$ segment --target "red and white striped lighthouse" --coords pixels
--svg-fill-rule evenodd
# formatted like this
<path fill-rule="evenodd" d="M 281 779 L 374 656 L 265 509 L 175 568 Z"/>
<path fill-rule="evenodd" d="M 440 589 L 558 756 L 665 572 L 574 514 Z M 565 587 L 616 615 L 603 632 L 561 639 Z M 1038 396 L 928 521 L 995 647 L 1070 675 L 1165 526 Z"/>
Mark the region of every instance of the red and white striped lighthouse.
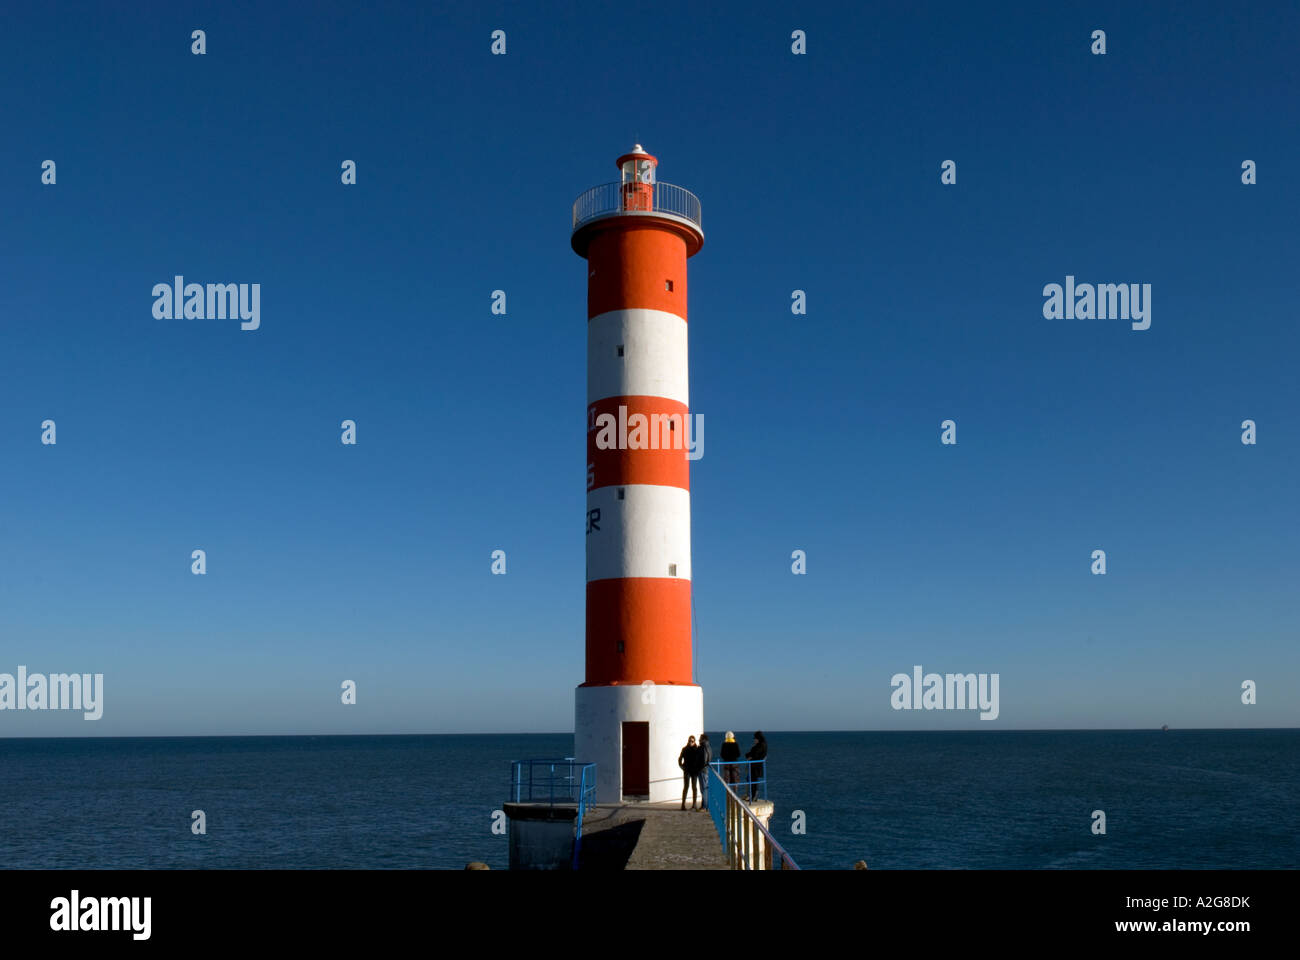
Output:
<path fill-rule="evenodd" d="M 682 777 L 675 761 L 687 738 L 703 731 L 702 689 L 693 682 L 688 430 L 687 261 L 704 242 L 698 198 L 682 188 L 656 181 L 657 159 L 638 146 L 616 160 L 622 179 L 588 190 L 574 203 L 572 246 L 588 262 L 588 339 L 586 676 L 575 695 L 575 758 L 597 762 L 597 802 L 642 798 L 657 801 L 679 799 Z"/>

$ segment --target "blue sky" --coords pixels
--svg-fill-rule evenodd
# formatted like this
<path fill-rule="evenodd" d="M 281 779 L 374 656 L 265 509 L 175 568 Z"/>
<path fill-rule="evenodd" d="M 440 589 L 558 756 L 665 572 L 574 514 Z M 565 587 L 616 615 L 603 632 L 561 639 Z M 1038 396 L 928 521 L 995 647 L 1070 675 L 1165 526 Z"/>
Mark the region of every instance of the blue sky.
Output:
<path fill-rule="evenodd" d="M 613 159 L 637 139 L 660 158 L 660 177 L 701 197 L 707 244 L 690 265 L 691 407 L 705 418 L 705 456 L 691 468 L 697 663 L 710 728 L 832 729 L 1293 726 L 1300 722 L 1297 324 L 1297 8 L 1198 4 L 806 5 L 521 5 L 51 4 L 11 10 L 0 48 L 0 670 L 103 672 L 105 716 L 0 712 L 0 735 L 568 731 L 583 669 L 585 268 L 568 244 L 570 204 L 583 189 L 616 178 Z M 890 709 L 890 678 L 912 669 L 1000 674 L 1001 717 Z M 261 329 L 221 320 L 155 320 L 151 288 L 179 273 L 194 282 L 260 282 Z M 1152 284 L 1152 327 L 1139 333 L 1120 320 L 1044 320 L 1042 287 L 1077 280 Z M 339 444 L 342 419 L 358 422 L 358 445 Z M 508 575 L 490 575 L 490 552 L 507 550 Z M 808 575 L 791 575 L 791 550 L 807 550 Z M 957 446 L 938 443 L 945 418 L 958 422 Z M 58 445 L 40 445 L 43 419 L 57 421 Z M 190 575 L 193 549 L 207 551 L 208 575 Z M 492 30 L 507 31 L 507 55 L 489 54 Z M 357 705 L 339 704 L 342 680 L 357 681 Z M 791 314 L 791 290 L 807 291 L 808 315 Z M 1107 30 L 1106 56 L 1088 52 L 1095 28 Z M 190 54 L 191 30 L 206 30 L 207 54 Z M 808 54 L 791 55 L 793 29 L 807 31 Z M 490 313 L 492 290 L 507 291 L 507 315 Z M 1258 444 L 1239 442 L 1245 418 L 1258 422 Z M 57 185 L 40 184 L 43 160 L 57 161 Z M 1260 684 L 1256 706 L 1239 702 L 1246 679 Z M 945 159 L 957 161 L 957 185 L 939 183 Z M 1106 576 L 1088 570 L 1096 548 L 1107 550 Z M 1244 159 L 1258 164 L 1258 184 L 1240 183 Z M 339 183 L 346 159 L 357 162 L 357 185 Z"/>

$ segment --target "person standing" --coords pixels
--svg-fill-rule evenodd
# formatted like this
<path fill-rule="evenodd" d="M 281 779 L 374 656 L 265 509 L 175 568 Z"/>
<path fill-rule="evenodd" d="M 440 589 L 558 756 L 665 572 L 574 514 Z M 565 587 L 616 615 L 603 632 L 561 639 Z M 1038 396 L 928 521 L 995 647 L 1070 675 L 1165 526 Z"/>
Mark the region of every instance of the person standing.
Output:
<path fill-rule="evenodd" d="M 709 795 L 709 766 L 713 759 L 712 748 L 707 733 L 702 732 L 699 739 L 699 744 L 702 759 L 700 780 L 701 798 L 701 808 L 707 811 Z"/>
<path fill-rule="evenodd" d="M 763 779 L 763 762 L 767 755 L 767 744 L 763 732 L 758 730 L 754 734 L 753 744 L 746 754 L 746 759 L 750 760 L 749 797 L 750 801 L 758 799 L 759 786 L 758 781 Z"/>
<path fill-rule="evenodd" d="M 735 786 L 739 781 L 739 771 L 736 762 L 740 760 L 741 753 L 733 731 L 726 731 L 723 744 L 720 753 L 720 760 L 724 763 L 723 776 L 726 783 Z"/>
<path fill-rule="evenodd" d="M 685 802 L 688 789 L 691 793 L 693 809 L 698 809 L 698 796 L 699 776 L 702 754 L 701 748 L 696 744 L 696 739 L 692 734 L 679 754 L 678 763 L 683 772 L 683 788 L 681 809 L 685 810 Z"/>

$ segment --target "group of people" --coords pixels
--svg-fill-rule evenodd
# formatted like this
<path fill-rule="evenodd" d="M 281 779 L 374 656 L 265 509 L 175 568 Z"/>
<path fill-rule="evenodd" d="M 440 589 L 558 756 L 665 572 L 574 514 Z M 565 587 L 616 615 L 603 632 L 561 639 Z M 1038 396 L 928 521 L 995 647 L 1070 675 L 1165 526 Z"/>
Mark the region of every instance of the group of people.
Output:
<path fill-rule="evenodd" d="M 707 794 L 703 777 L 713 759 L 712 749 L 707 733 L 701 733 L 698 744 L 695 736 L 691 736 L 679 754 L 678 763 L 683 772 L 683 789 L 681 809 L 685 810 L 687 792 L 691 794 L 692 810 L 707 809 Z M 758 795 L 758 783 L 763 777 L 763 762 L 767 755 L 767 744 L 762 731 L 756 731 L 753 736 L 753 743 L 744 758 L 749 761 L 748 800 L 756 800 Z M 724 781 L 730 785 L 740 784 L 740 779 L 738 762 L 742 756 L 733 731 L 727 731 L 718 757 L 724 764 L 722 771 Z"/>

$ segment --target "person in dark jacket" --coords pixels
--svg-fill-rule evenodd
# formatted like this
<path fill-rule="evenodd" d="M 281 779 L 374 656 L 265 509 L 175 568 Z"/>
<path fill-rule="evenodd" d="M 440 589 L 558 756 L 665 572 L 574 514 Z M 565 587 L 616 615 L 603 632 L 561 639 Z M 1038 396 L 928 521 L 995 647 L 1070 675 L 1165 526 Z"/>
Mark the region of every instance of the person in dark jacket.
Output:
<path fill-rule="evenodd" d="M 724 764 L 723 775 L 725 782 L 729 785 L 736 785 L 739 781 L 739 768 L 734 764 L 741 759 L 741 753 L 733 731 L 726 731 L 724 742 L 720 751 L 720 759 Z"/>
<path fill-rule="evenodd" d="M 699 739 L 699 745 L 702 755 L 702 762 L 700 779 L 701 797 L 701 809 L 708 811 L 709 764 L 713 761 L 712 748 L 707 733 L 702 732 Z"/>
<path fill-rule="evenodd" d="M 761 731 L 755 731 L 753 743 L 750 749 L 746 754 L 746 759 L 750 760 L 750 776 L 749 799 L 755 801 L 758 797 L 759 789 L 757 781 L 763 778 L 763 761 L 766 757 L 768 748 L 764 735 Z"/>
<path fill-rule="evenodd" d="M 691 791 L 693 810 L 698 809 L 698 793 L 700 774 L 702 767 L 703 752 L 692 735 L 679 754 L 678 763 L 683 772 L 683 789 L 681 809 L 685 810 L 685 801 L 688 789 Z"/>

